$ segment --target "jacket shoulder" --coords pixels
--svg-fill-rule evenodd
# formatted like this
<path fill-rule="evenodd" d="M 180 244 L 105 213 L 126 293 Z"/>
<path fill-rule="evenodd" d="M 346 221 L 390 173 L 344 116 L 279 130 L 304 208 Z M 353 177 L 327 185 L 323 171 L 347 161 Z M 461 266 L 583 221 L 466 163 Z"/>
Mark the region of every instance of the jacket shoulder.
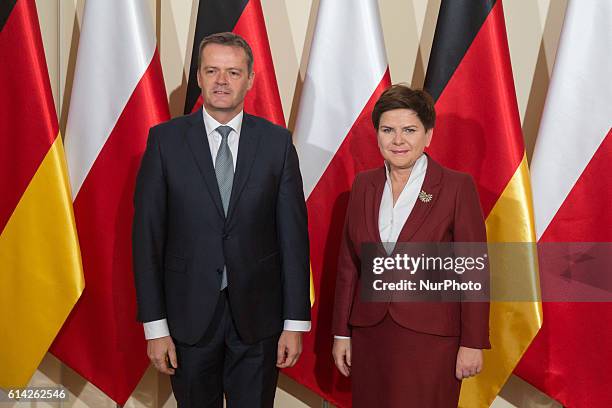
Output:
<path fill-rule="evenodd" d="M 161 138 L 168 137 L 175 134 L 176 132 L 180 132 L 189 127 L 194 118 L 193 115 L 197 114 L 197 112 L 192 114 L 180 116 L 158 124 L 150 128 L 150 134 L 154 134 Z"/>
<path fill-rule="evenodd" d="M 368 170 L 362 171 L 356 174 L 355 179 L 353 185 L 356 186 L 360 186 L 366 183 L 374 183 L 378 182 L 382 180 L 384 181 L 385 176 L 385 172 L 384 167 L 378 167 Z"/>
<path fill-rule="evenodd" d="M 473 177 L 468 173 L 463 172 L 455 170 L 442 166 L 440 166 L 442 170 L 443 178 L 444 182 L 448 184 L 456 186 L 461 186 L 470 183 L 474 184 Z"/>
<path fill-rule="evenodd" d="M 245 114 L 245 119 L 251 122 L 254 126 L 265 134 L 278 135 L 290 136 L 289 130 L 282 126 L 276 124 L 262 117 L 249 114 Z"/>

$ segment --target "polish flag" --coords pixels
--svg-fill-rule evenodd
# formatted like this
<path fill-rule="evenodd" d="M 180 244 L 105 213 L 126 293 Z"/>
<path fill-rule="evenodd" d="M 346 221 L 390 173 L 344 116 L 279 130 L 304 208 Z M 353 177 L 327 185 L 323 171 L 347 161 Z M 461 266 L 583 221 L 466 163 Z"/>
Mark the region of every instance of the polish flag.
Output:
<path fill-rule="evenodd" d="M 531 167 L 537 239 L 541 242 L 612 242 L 612 60 L 609 55 L 612 48 L 612 2 L 596 0 L 570 0 L 567 11 Z M 517 374 L 566 406 L 577 407 L 612 407 L 612 341 L 612 303 L 543 303 L 545 317 L 544 324 L 516 370 Z M 602 270 L 601 273 L 610 274 L 612 270 Z"/>
<path fill-rule="evenodd" d="M 342 229 L 350 188 L 357 172 L 383 165 L 376 141 L 376 134 L 371 121 L 372 108 L 380 95 L 390 84 L 390 80 L 379 15 L 377 0 L 321 0 L 293 138 L 299 156 L 308 208 L 311 251 L 311 264 L 316 298 L 312 311 L 313 333 L 304 338 L 304 349 L 298 365 L 285 373 L 338 406 L 351 406 L 350 385 L 337 371 L 331 358 L 332 335 L 331 330 L 336 267 Z"/>
<path fill-rule="evenodd" d="M 147 0 L 86 0 L 65 138 L 67 158 L 86 286 L 82 296 L 52 346 L 52 353 L 119 404 L 124 404 L 138 383 L 149 363 L 142 325 L 136 322 L 135 292 L 132 273 L 131 228 L 133 212 L 132 200 L 136 174 L 150 127 L 170 118 L 152 18 Z"/>

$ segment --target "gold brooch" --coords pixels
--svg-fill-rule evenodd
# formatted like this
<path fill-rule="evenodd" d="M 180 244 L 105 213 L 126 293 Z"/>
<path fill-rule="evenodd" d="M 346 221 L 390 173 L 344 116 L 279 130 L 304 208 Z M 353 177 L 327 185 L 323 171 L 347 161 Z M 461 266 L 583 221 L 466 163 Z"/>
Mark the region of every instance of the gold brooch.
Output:
<path fill-rule="evenodd" d="M 419 194 L 419 199 L 423 202 L 428 203 L 432 200 L 433 196 L 434 195 L 430 194 L 427 193 L 423 190 L 421 190 Z"/>

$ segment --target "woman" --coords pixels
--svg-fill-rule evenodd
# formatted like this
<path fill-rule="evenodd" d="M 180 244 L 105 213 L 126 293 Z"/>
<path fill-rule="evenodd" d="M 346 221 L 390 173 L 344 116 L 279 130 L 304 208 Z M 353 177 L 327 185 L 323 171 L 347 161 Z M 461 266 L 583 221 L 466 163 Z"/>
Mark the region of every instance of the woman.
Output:
<path fill-rule="evenodd" d="M 488 303 L 414 302 L 368 302 L 360 297 L 361 244 L 378 242 L 487 242 L 483 216 L 475 186 L 469 175 L 444 168 L 424 153 L 432 138 L 435 116 L 433 101 L 425 92 L 402 85 L 394 85 L 383 93 L 373 109 L 372 118 L 380 150 L 386 166 L 357 174 L 353 185 L 348 207 L 338 266 L 333 325 L 334 342 L 333 355 L 337 367 L 343 375 L 352 377 L 353 407 L 457 407 L 461 380 L 479 373 L 483 364 L 482 349 L 490 348 L 488 336 Z"/>

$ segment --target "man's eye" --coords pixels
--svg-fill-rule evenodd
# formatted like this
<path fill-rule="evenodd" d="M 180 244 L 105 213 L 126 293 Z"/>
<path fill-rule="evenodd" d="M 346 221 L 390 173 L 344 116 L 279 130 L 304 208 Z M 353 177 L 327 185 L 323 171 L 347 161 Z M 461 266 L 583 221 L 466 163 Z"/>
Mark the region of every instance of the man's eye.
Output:
<path fill-rule="evenodd" d="M 391 131 L 391 129 L 389 128 L 384 128 L 382 129 L 383 133 L 390 133 Z"/>
<path fill-rule="evenodd" d="M 404 129 L 404 132 L 407 133 L 414 133 L 415 131 L 415 129 L 413 128 L 408 128 Z"/>

